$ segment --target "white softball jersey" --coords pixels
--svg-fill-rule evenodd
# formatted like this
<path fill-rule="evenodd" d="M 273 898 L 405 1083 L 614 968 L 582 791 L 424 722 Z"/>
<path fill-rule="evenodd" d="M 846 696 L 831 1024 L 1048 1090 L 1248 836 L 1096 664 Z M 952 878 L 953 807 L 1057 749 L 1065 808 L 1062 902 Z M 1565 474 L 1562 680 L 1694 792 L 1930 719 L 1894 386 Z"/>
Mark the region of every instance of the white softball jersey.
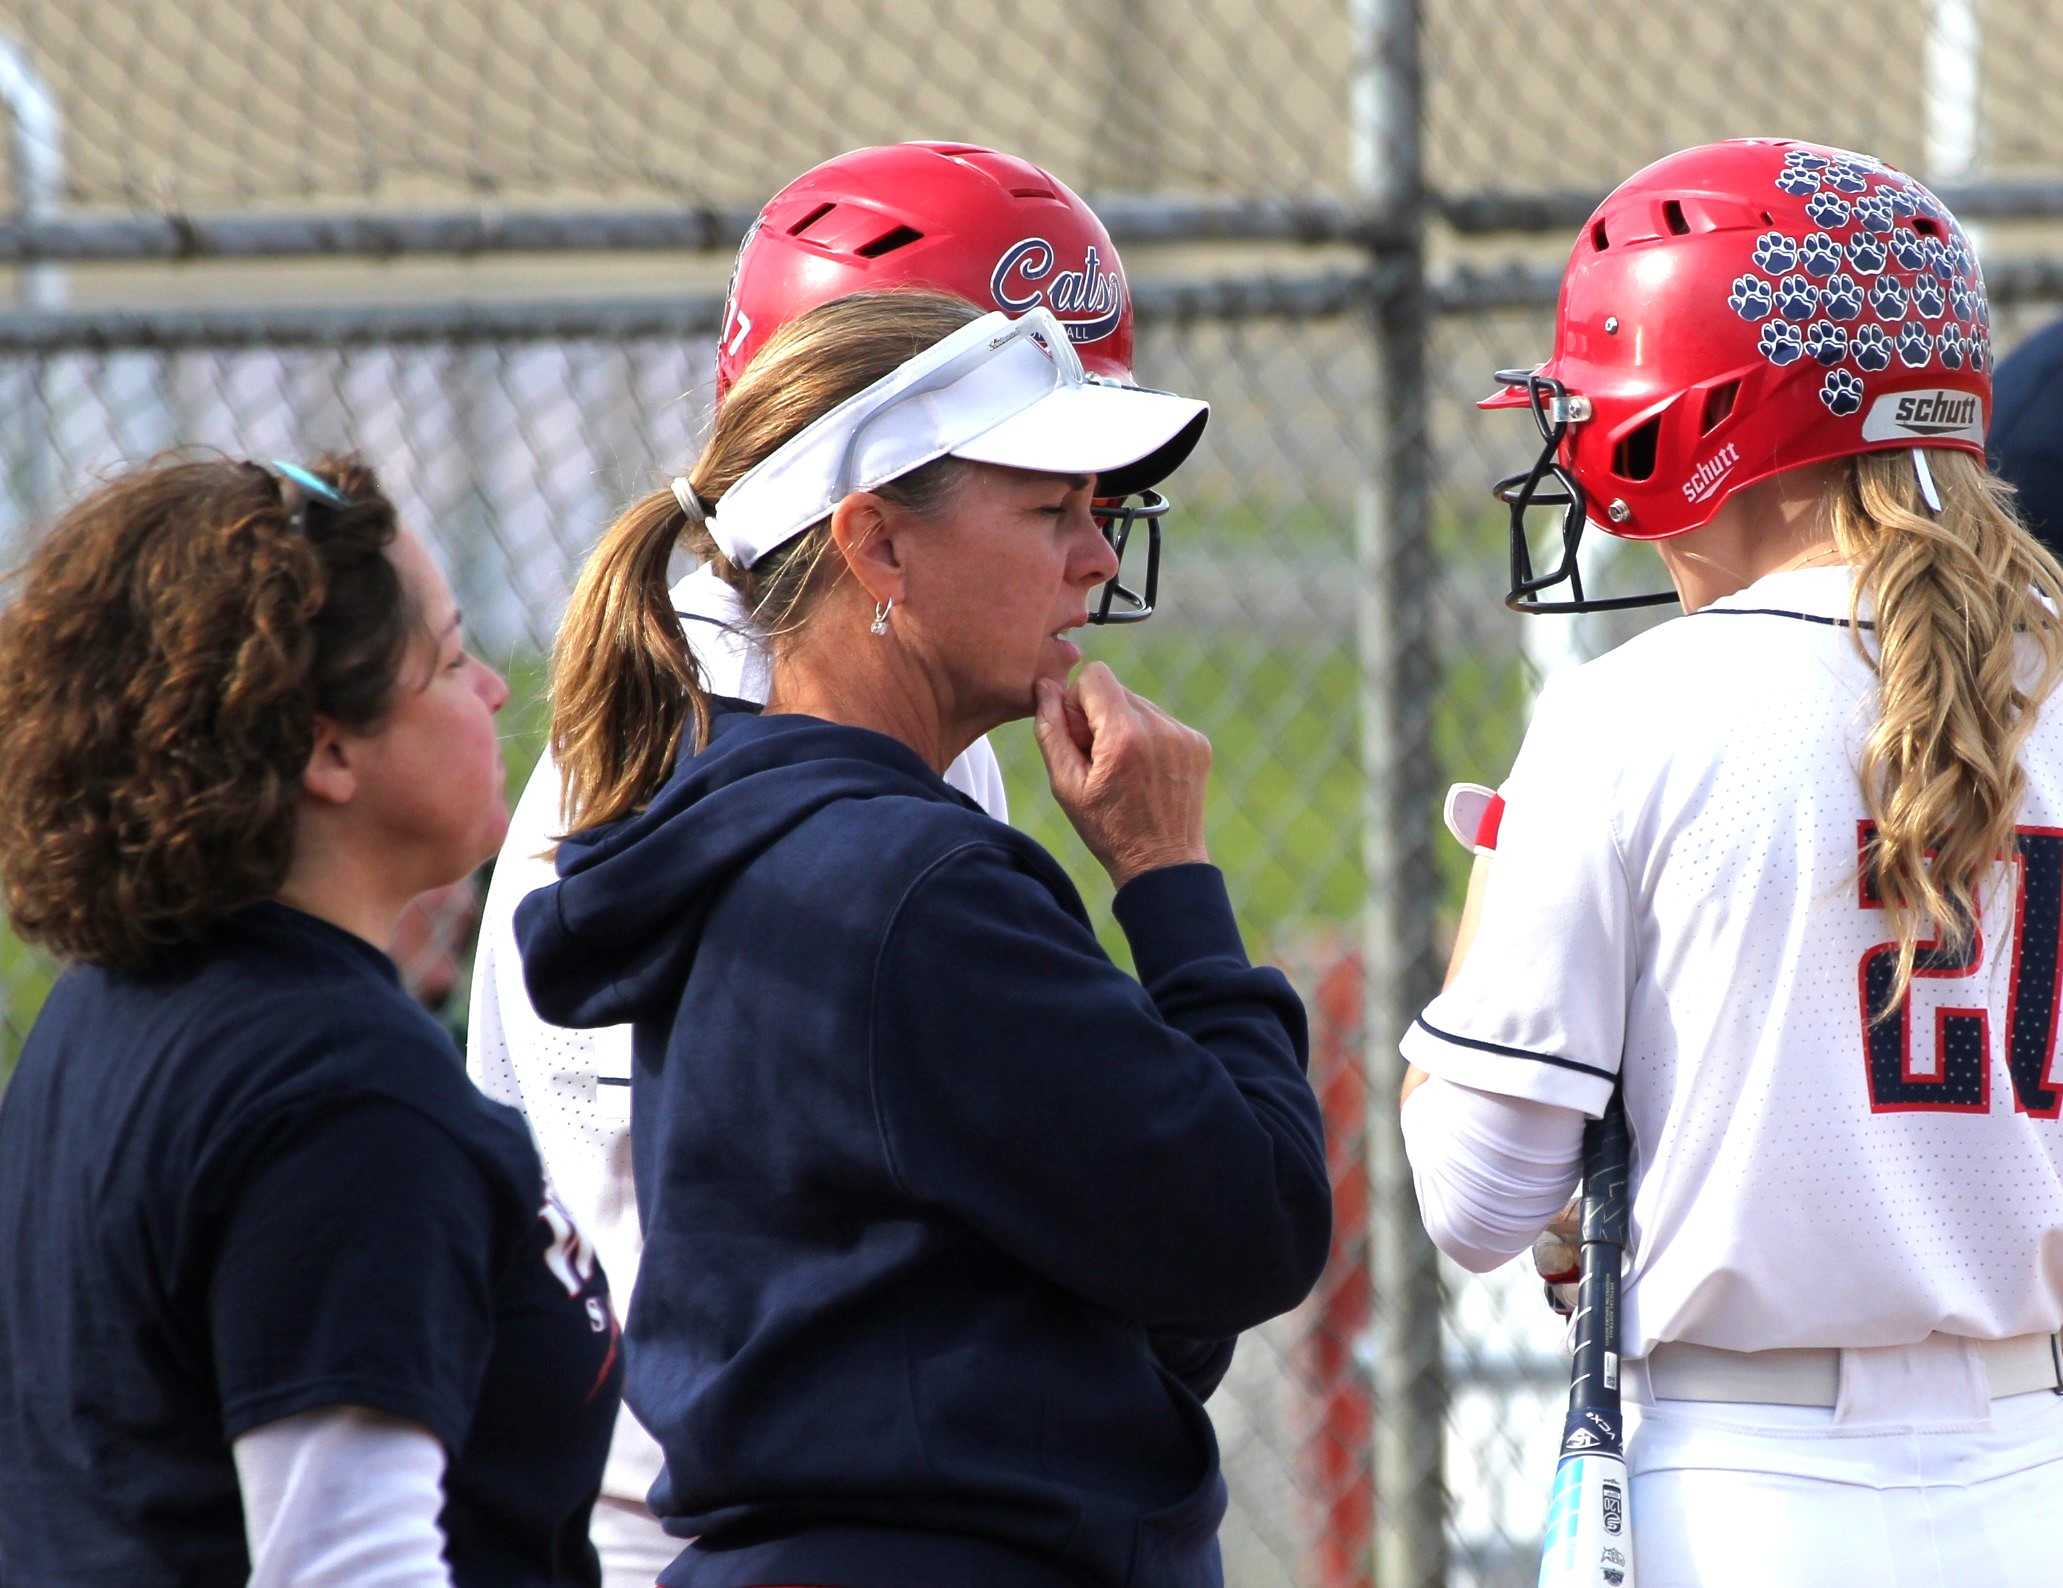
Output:
<path fill-rule="evenodd" d="M 1672 1340 L 1736 1350 L 1901 1345 L 1941 1333 L 1997 1339 L 2063 1327 L 2063 1066 L 2057 1057 L 2063 903 L 2063 701 L 2046 701 L 2020 757 L 2027 776 L 2018 854 L 1995 865 L 1983 899 L 1980 937 L 1966 956 L 1925 952 L 1909 996 L 1880 1023 L 1896 960 L 1896 934 L 1860 869 L 1868 822 L 1856 767 L 1878 695 L 1851 624 L 1847 568 L 1782 571 L 1557 678 L 1544 689 L 1503 794 L 1506 804 L 1476 939 L 1456 977 L 1402 1039 L 1410 1062 L 1456 1084 L 1598 1114 L 1622 1074 L 1634 1149 L 1633 1235 L 1625 1289 L 1625 1351 L 1634 1356 Z"/>
<path fill-rule="evenodd" d="M 468 1034 L 468 1070 L 482 1092 L 525 1113 L 547 1176 L 561 1202 L 595 1248 L 621 1308 L 629 1306 L 642 1247 L 632 1180 L 630 1128 L 631 1039 L 629 1026 L 575 1031 L 549 1025 L 530 1006 L 514 931 L 515 908 L 527 893 L 556 879 L 550 851 L 561 820 L 559 775 L 548 753 L 541 759 L 514 810 L 484 904 L 473 971 Z M 764 701 L 769 685 L 767 658 L 735 593 L 704 566 L 680 580 L 671 595 L 710 690 L 737 698 Z M 660 1448 L 625 1405 L 620 1415 L 601 1494 L 641 1506 L 662 1462 Z M 987 739 L 979 739 L 947 770 L 946 779 L 999 820 L 1008 820 L 1002 773 Z"/>

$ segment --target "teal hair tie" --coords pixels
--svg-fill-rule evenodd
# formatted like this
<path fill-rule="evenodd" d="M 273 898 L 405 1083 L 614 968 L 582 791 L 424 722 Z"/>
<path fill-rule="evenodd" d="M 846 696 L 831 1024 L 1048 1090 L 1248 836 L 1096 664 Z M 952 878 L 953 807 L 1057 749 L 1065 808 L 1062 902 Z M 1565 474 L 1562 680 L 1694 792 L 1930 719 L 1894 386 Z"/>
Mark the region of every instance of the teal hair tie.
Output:
<path fill-rule="evenodd" d="M 306 493 L 334 507 L 343 508 L 353 504 L 336 487 L 301 465 L 286 460 L 274 459 L 269 462 L 272 470 L 292 481 Z"/>

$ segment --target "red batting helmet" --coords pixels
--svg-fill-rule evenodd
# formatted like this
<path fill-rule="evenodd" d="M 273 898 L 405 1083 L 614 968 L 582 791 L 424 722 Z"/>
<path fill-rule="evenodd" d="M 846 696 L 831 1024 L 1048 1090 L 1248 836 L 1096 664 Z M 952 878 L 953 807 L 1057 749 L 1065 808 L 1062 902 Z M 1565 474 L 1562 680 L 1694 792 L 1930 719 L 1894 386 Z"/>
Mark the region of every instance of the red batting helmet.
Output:
<path fill-rule="evenodd" d="M 717 353 L 718 402 L 776 329 L 816 305 L 856 292 L 917 285 L 955 293 L 979 306 L 1019 314 L 1043 304 L 1061 321 L 1088 374 L 1132 385 L 1133 316 L 1129 289 L 1119 255 L 1097 215 L 1063 183 L 1028 161 L 987 148 L 956 143 L 914 142 L 857 149 L 816 166 L 785 187 L 764 205 L 741 244 L 727 294 Z M 1107 583 L 1091 617 L 1096 623 L 1137 621 L 1151 615 L 1157 594 L 1161 520 L 1170 505 L 1163 494 L 1152 490 L 1131 498 L 1099 502 L 1099 518 L 1121 561 L 1133 527 L 1148 526 L 1143 588 L 1136 592 L 1115 579 Z"/>
<path fill-rule="evenodd" d="M 1043 303 L 1062 321 L 1088 372 L 1130 383 L 1133 342 L 1132 308 L 1122 263 L 1100 219 L 1072 190 L 1036 165 L 992 149 L 953 143 L 913 142 L 854 150 L 818 165 L 783 188 L 763 207 L 741 245 L 727 296 L 716 368 L 719 401 L 775 329 L 820 303 L 860 291 L 916 285 L 952 292 L 980 306 L 1019 314 Z"/>
<path fill-rule="evenodd" d="M 1512 509 L 1512 608 L 1576 612 L 1673 600 L 1673 595 L 1585 600 L 1575 554 L 1586 521 L 1625 539 L 1660 540 L 1705 525 L 1732 491 L 1800 465 L 1888 448 L 1952 447 L 1981 455 L 1991 400 L 1989 313 L 1975 252 L 1954 218 L 1922 184 L 1868 156 L 1790 140 L 1751 139 L 1696 146 L 1640 170 L 1603 201 L 1580 233 L 1561 282 L 1553 356 L 1537 369 L 1498 371 L 1505 389 L 1482 407 L 1530 407 L 1546 444 L 1534 468 L 1495 487 Z M 1523 525 L 1528 506 L 1561 508 L 1561 567 L 1536 576 Z M 1540 592 L 1566 581 L 1574 599 L 1544 603 Z"/>

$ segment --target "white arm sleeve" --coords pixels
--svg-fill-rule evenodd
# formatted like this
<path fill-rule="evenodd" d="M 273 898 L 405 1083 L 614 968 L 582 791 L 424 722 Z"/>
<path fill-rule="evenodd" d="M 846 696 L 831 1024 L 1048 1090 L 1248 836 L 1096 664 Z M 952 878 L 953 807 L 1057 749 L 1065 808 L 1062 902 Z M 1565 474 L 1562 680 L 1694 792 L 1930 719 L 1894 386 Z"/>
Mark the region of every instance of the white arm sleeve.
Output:
<path fill-rule="evenodd" d="M 1471 1272 L 1486 1273 L 1524 1250 L 1570 1198 L 1580 1177 L 1584 1114 L 1580 1109 L 1474 1089 L 1434 1077 L 1419 1085 L 1403 1105 L 1402 1129 L 1422 1216 L 1428 1234 L 1438 1248 Z"/>
<path fill-rule="evenodd" d="M 301 1413 L 251 1430 L 233 1442 L 252 1570 L 248 1588 L 300 1588 L 349 1582 L 355 1588 L 452 1588 L 440 1522 L 445 1452 L 434 1436 L 420 1426 L 365 1409 L 346 1406 Z"/>

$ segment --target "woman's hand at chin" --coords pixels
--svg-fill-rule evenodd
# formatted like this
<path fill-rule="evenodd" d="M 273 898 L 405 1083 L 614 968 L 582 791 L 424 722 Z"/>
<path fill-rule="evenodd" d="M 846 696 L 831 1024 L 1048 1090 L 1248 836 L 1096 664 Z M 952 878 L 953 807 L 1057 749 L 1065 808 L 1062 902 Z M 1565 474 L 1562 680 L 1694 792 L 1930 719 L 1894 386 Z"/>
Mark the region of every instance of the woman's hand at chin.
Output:
<path fill-rule="evenodd" d="M 1204 839 L 1204 806 L 1212 750 L 1208 738 L 1122 686 L 1106 663 L 1089 664 L 1070 685 L 1046 676 L 1036 680 L 1035 732 L 1056 799 L 1087 847 L 1119 887 L 1146 871 L 1169 865 L 1209 861 Z"/>

